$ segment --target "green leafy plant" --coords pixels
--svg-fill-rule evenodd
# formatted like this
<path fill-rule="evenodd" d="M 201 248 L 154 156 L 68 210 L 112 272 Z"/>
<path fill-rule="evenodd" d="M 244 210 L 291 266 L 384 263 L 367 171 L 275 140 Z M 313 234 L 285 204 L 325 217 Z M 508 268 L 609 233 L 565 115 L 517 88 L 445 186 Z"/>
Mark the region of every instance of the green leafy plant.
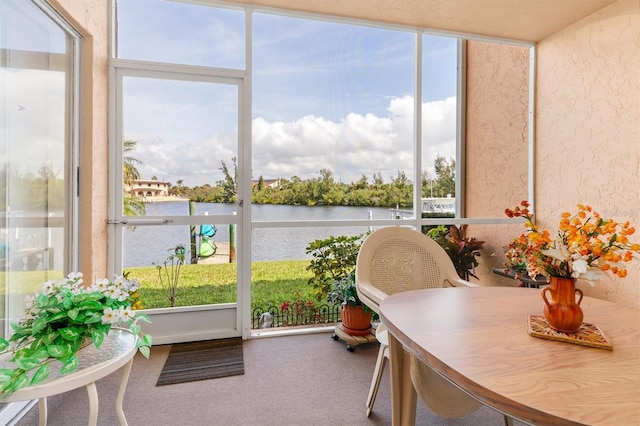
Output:
<path fill-rule="evenodd" d="M 154 265 L 156 266 L 161 285 L 167 292 L 167 296 L 171 307 L 175 307 L 176 305 L 177 292 L 179 279 L 181 269 L 184 264 L 187 251 L 184 245 L 180 244 L 169 250 L 170 254 L 165 260 L 162 265 Z"/>
<path fill-rule="evenodd" d="M 439 244 L 446 251 L 453 263 L 458 274 L 462 279 L 469 280 L 469 276 L 479 279 L 475 274 L 475 267 L 479 264 L 476 258 L 481 255 L 480 250 L 485 242 L 472 237 L 466 237 L 467 225 L 462 225 L 458 228 L 457 226 L 453 225 L 448 228 L 442 225 L 428 230 L 426 234 Z"/>
<path fill-rule="evenodd" d="M 152 341 L 151 335 L 143 334 L 138 321 L 150 322 L 148 316 L 134 311 L 131 306 L 133 299 L 132 295 L 139 287 L 137 280 L 117 277 L 112 281 L 105 279 L 98 280 L 88 288 L 83 287 L 82 273 L 70 273 L 68 277 L 57 282 L 52 280 L 42 284 L 40 291 L 26 300 L 25 318 L 11 325 L 13 332 L 9 340 L 0 339 L 0 353 L 12 353 L 10 361 L 15 363 L 17 367 L 0 369 L 0 391 L 5 397 L 22 388 L 42 382 L 50 375 L 50 362 L 57 361 L 62 364 L 60 374 L 66 374 L 77 369 L 79 362 L 78 353 L 86 341 L 92 342 L 98 350 L 113 326 L 127 327 L 136 337 L 136 347 L 142 355 L 148 358 Z"/>
<path fill-rule="evenodd" d="M 353 271 L 341 279 L 333 282 L 333 284 L 327 294 L 327 302 L 337 305 L 363 306 L 365 312 L 371 312 L 375 321 L 377 318 L 377 313 L 372 310 L 358 298 L 355 276 L 355 271 Z"/>
<path fill-rule="evenodd" d="M 319 239 L 312 242 L 306 247 L 306 253 L 312 255 L 312 259 L 307 269 L 314 274 L 307 282 L 313 286 L 313 291 L 318 301 L 326 299 L 327 295 L 334 283 L 349 275 L 354 271 L 359 250 L 365 236 L 365 233 L 353 236 L 340 236 L 336 237 L 332 236 L 324 240 Z"/>

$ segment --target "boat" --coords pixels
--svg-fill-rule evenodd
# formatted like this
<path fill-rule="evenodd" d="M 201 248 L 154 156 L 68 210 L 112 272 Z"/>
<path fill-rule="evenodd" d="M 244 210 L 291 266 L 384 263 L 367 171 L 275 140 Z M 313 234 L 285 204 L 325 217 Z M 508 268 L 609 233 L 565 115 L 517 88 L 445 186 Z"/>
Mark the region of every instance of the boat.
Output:
<path fill-rule="evenodd" d="M 452 214 L 455 215 L 455 197 L 429 197 L 425 198 L 421 198 L 421 213 L 440 213 L 448 215 Z M 392 218 L 412 219 L 414 218 L 412 210 L 407 210 L 396 208 L 390 210 Z"/>

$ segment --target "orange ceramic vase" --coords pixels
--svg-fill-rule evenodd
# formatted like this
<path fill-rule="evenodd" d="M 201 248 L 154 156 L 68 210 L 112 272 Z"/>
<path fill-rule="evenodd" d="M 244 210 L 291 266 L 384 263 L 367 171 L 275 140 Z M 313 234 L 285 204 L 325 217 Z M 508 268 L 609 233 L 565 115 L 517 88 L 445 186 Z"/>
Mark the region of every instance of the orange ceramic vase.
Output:
<path fill-rule="evenodd" d="M 575 278 L 570 278 L 550 277 L 550 286 L 542 289 L 542 297 L 545 304 L 544 309 L 544 317 L 552 328 L 558 331 L 566 333 L 571 333 L 575 332 L 581 327 L 583 318 L 583 312 L 580 306 L 580 303 L 583 297 L 583 292 L 579 289 L 575 289 Z"/>
<path fill-rule="evenodd" d="M 365 336 L 371 332 L 371 322 L 372 316 L 371 312 L 365 312 L 362 306 L 357 306 L 345 305 L 341 310 L 342 324 L 343 328 L 347 334 L 354 336 Z"/>

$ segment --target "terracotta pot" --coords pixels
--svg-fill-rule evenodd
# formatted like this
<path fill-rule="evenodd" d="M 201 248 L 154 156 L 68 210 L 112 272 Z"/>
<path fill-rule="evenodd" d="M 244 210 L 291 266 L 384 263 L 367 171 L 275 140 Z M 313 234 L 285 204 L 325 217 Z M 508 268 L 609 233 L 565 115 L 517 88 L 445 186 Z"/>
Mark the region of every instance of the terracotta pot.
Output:
<path fill-rule="evenodd" d="M 542 289 L 542 297 L 545 304 L 544 309 L 544 317 L 552 328 L 558 331 L 568 333 L 572 333 L 576 331 L 581 327 L 583 318 L 583 312 L 580 306 L 580 303 L 583 297 L 583 292 L 579 289 L 575 289 L 575 278 L 570 278 L 550 277 L 550 286 Z"/>
<path fill-rule="evenodd" d="M 371 332 L 371 326 L 372 312 L 365 312 L 363 306 L 358 306 L 344 305 L 341 310 L 342 326 L 346 333 L 353 336 L 365 336 Z"/>

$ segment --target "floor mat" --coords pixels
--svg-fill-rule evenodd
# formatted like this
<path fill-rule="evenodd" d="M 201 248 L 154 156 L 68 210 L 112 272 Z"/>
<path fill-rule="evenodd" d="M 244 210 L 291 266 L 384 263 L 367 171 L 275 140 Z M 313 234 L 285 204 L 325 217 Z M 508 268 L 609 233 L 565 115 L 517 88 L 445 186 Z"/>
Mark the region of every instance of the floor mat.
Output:
<path fill-rule="evenodd" d="M 172 345 L 171 350 L 156 384 L 158 386 L 244 374 L 244 368 L 242 339 L 239 337 L 206 341 L 176 344 Z"/>

